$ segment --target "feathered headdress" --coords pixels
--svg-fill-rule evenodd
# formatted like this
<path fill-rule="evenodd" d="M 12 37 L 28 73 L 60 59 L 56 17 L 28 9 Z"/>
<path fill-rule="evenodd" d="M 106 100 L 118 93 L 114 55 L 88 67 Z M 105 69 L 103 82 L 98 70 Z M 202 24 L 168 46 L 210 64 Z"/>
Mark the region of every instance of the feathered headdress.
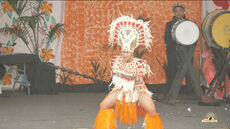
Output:
<path fill-rule="evenodd" d="M 145 22 L 142 20 L 137 20 L 133 18 L 132 19 L 132 14 L 131 17 L 127 16 L 121 16 L 111 23 L 109 33 L 110 33 L 109 42 L 110 45 L 117 44 L 122 47 L 122 51 L 124 51 L 133 52 L 139 45 L 143 45 L 148 49 L 152 48 L 151 47 L 150 44 L 152 41 L 152 36 L 148 27 L 150 21 Z"/>

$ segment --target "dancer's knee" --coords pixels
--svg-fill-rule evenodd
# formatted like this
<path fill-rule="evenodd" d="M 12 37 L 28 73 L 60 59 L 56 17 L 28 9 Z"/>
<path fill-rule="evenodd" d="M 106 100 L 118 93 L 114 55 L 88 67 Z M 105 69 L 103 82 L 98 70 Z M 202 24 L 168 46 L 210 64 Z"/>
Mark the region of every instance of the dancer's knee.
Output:
<path fill-rule="evenodd" d="M 103 109 L 108 109 L 108 107 L 106 103 L 102 102 L 100 104 L 100 109 L 105 110 Z"/>
<path fill-rule="evenodd" d="M 156 111 L 154 107 L 150 108 L 149 108 L 147 112 L 148 112 L 148 114 L 152 116 L 156 114 Z"/>

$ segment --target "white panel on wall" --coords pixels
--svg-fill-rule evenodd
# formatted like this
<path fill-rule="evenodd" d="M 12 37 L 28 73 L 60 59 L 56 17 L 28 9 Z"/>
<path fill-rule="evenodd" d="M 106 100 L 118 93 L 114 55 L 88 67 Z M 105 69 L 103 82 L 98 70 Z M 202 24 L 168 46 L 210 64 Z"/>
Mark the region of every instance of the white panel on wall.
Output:
<path fill-rule="evenodd" d="M 46 25 L 47 30 L 49 30 L 51 26 L 56 24 L 57 23 L 64 23 L 64 19 L 65 1 L 44 1 L 44 8 L 51 12 L 47 13 L 46 17 L 44 17 L 47 23 L 47 27 Z M 15 42 L 16 44 L 15 46 L 11 47 L 4 45 L 3 44 L 4 54 L 5 52 L 14 53 L 31 53 L 27 47 L 21 39 L 16 37 L 16 36 L 12 37 L 12 35 L 8 35 L 0 34 L 0 43 L 9 44 L 11 44 Z M 5 0 L 0 0 L 0 28 L 7 26 L 11 26 L 15 23 L 15 19 L 17 19 L 17 16 L 13 10 L 11 12 L 11 10 L 8 4 Z M 39 52 L 40 50 L 39 56 L 42 52 L 42 49 L 46 49 L 47 51 L 52 49 L 52 53 L 51 55 L 55 58 L 50 58 L 45 62 L 50 62 L 56 64 L 54 65 L 59 65 L 60 63 L 60 54 L 62 39 L 62 35 L 56 37 L 50 45 L 48 48 L 45 44 L 39 47 Z M 9 66 L 11 67 L 7 67 L 7 72 L 8 76 L 4 78 L 6 80 L 0 80 L 0 94 L 2 90 L 10 89 L 14 88 L 12 86 L 14 82 L 14 79 L 16 75 L 16 71 L 12 68 L 16 66 Z M 39 41 L 41 41 L 45 38 L 43 34 L 47 33 L 49 31 L 40 31 L 39 34 Z M 31 50 L 32 50 L 32 46 L 30 45 Z M 42 26 L 44 29 L 44 24 Z M 43 59 L 40 56 L 41 60 Z"/>

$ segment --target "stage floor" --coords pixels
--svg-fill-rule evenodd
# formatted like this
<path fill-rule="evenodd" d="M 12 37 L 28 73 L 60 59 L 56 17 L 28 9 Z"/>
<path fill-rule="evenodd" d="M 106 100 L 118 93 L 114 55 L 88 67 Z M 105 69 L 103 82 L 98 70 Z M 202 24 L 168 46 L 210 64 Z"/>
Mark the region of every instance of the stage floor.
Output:
<path fill-rule="evenodd" d="M 105 97 L 105 93 L 60 93 L 57 95 L 38 95 L 26 96 L 25 94 L 17 92 L 15 93 L 10 92 L 6 94 L 1 96 L 0 97 L 0 129 L 92 129 L 94 121 L 99 109 L 99 105 L 100 101 Z M 193 97 L 188 97 L 184 95 L 179 95 L 180 98 L 176 106 L 173 106 L 162 103 L 156 101 L 156 108 L 162 119 L 163 124 L 165 129 L 225 129 L 230 128 L 230 105 L 223 104 L 219 107 L 211 106 L 201 106 L 197 105 L 198 100 L 193 99 Z M 138 124 L 134 126 L 126 126 L 121 124 L 117 121 L 118 129 L 142 129 L 143 119 L 139 119 Z M 201 120 L 205 118 L 208 113 L 214 113 L 218 122 L 216 123 L 202 123 Z M 187 111 L 190 107 L 191 112 Z"/>

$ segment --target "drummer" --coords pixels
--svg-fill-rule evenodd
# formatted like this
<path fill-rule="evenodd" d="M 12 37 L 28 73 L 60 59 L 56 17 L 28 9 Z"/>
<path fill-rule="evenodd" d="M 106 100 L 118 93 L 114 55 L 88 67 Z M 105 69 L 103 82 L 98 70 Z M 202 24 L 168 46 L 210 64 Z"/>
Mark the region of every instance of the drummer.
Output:
<path fill-rule="evenodd" d="M 177 71 L 178 67 L 180 67 L 180 59 L 179 61 L 180 56 L 178 50 L 177 52 L 176 44 L 177 46 L 176 41 L 173 40 L 172 37 L 171 31 L 174 24 L 179 20 L 186 19 L 185 13 L 186 9 L 184 5 L 180 3 L 178 3 L 173 6 L 172 11 L 174 14 L 173 19 L 171 21 L 167 22 L 164 37 L 164 39 L 166 47 L 166 52 L 168 64 L 168 66 L 166 70 L 167 85 L 170 89 L 171 84 L 172 86 L 172 81 L 173 81 Z M 186 81 L 188 84 L 188 78 L 186 75 Z"/>

